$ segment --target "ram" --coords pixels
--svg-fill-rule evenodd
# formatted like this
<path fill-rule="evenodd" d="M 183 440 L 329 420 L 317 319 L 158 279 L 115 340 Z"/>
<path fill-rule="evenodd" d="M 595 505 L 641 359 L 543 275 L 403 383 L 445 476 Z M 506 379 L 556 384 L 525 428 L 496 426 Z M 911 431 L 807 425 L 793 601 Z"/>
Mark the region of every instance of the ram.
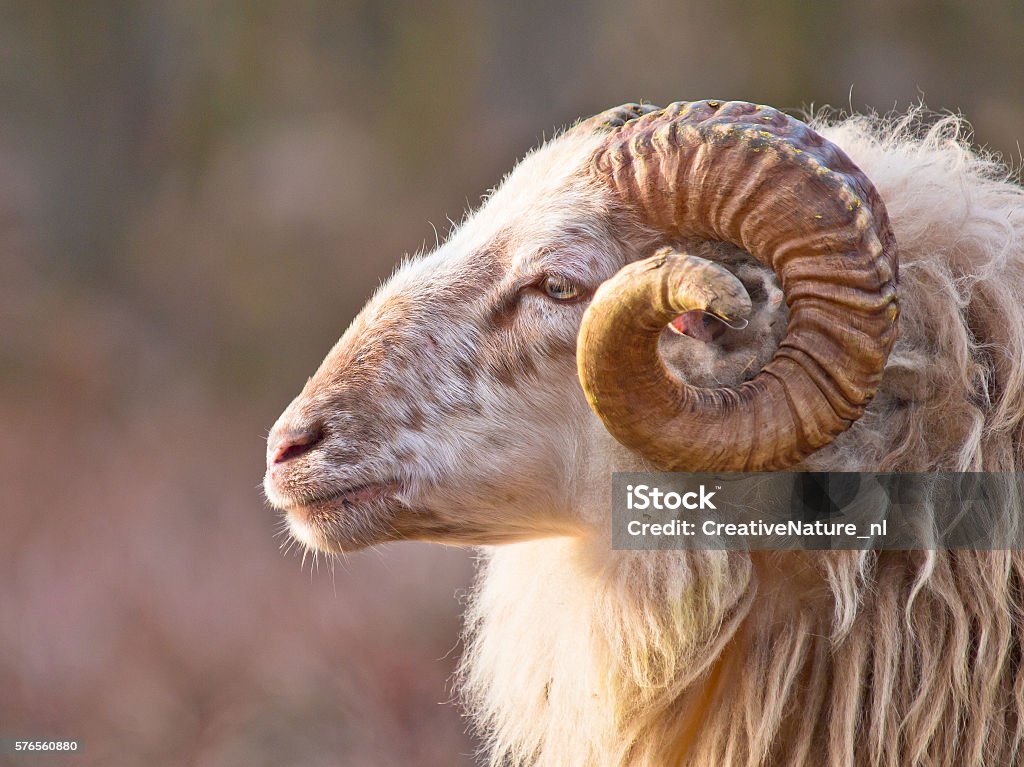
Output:
<path fill-rule="evenodd" d="M 1024 192 L 996 161 L 971 149 L 956 117 L 924 127 L 914 115 L 887 121 L 861 117 L 810 126 L 767 106 L 700 100 L 662 107 L 628 104 L 579 123 L 528 156 L 435 252 L 405 262 L 367 304 L 270 432 L 265 493 L 286 515 L 292 535 L 310 548 L 337 553 L 405 538 L 486 547 L 467 624 L 460 685 L 492 765 L 997 765 L 1021 763 L 1024 732 L 1024 556 L 1016 550 L 790 552 L 616 551 L 610 545 L 610 475 L 625 470 L 1017 471 L 1024 458 Z"/>

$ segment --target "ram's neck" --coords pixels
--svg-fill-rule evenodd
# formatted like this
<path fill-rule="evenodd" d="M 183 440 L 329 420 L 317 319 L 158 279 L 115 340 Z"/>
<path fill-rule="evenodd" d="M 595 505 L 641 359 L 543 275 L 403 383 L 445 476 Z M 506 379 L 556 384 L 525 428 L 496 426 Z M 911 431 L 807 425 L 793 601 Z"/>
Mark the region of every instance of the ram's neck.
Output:
<path fill-rule="evenodd" d="M 470 637 L 463 678 L 470 707 L 492 736 L 497 755 L 527 758 L 539 753 L 541 765 L 665 763 L 666 751 L 684 751 L 720 704 L 721 690 L 730 684 L 730 640 L 740 632 L 755 591 L 750 559 L 728 553 L 622 552 L 609 557 L 607 542 L 555 539 L 495 549 L 486 563 L 470 615 Z"/>

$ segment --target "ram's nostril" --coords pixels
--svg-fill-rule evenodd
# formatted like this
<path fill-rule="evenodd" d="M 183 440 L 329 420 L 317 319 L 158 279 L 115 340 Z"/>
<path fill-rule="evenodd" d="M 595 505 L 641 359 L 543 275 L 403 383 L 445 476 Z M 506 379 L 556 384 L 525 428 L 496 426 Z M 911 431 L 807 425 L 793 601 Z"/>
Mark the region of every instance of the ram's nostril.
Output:
<path fill-rule="evenodd" d="M 280 434 L 268 452 L 269 456 L 268 464 L 273 465 L 283 463 L 305 454 L 315 448 L 324 439 L 324 430 L 320 427 L 301 430 L 292 430 Z"/>

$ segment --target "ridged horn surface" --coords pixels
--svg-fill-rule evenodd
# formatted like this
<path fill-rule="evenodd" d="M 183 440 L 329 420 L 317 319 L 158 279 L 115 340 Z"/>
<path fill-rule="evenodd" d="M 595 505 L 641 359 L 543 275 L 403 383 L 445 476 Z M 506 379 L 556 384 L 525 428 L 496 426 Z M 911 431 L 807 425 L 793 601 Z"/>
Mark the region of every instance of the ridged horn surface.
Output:
<path fill-rule="evenodd" d="M 634 269 L 597 295 L 585 315 L 578 340 L 579 375 L 588 401 L 612 434 L 663 470 L 709 471 L 780 470 L 794 465 L 851 426 L 874 396 L 895 337 L 898 313 L 896 244 L 885 208 L 874 186 L 844 153 L 805 124 L 774 109 L 743 102 L 677 102 L 664 109 L 626 105 L 585 121 L 575 128 L 610 132 L 592 158 L 590 173 L 614 190 L 624 215 L 673 239 L 698 238 L 734 243 L 776 272 L 790 313 L 787 332 L 772 360 L 750 380 L 733 387 L 701 388 L 687 384 L 667 368 L 657 352 L 658 338 L 674 307 L 669 299 L 651 306 L 652 295 L 671 296 L 676 289 L 670 267 Z M 608 322 L 603 317 L 612 310 L 641 319 L 635 322 Z"/>

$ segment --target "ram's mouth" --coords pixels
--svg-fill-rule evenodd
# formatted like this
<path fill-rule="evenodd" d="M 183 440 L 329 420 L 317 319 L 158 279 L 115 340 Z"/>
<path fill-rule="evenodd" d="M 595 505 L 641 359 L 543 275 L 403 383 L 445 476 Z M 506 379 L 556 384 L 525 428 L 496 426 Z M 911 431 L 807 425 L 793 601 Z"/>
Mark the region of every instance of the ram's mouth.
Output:
<path fill-rule="evenodd" d="M 305 513 L 326 509 L 344 510 L 382 500 L 395 495 L 403 488 L 397 480 L 386 481 L 355 484 L 329 490 L 306 497 L 298 497 L 283 504 L 282 508 L 287 513 L 301 516 Z"/>

